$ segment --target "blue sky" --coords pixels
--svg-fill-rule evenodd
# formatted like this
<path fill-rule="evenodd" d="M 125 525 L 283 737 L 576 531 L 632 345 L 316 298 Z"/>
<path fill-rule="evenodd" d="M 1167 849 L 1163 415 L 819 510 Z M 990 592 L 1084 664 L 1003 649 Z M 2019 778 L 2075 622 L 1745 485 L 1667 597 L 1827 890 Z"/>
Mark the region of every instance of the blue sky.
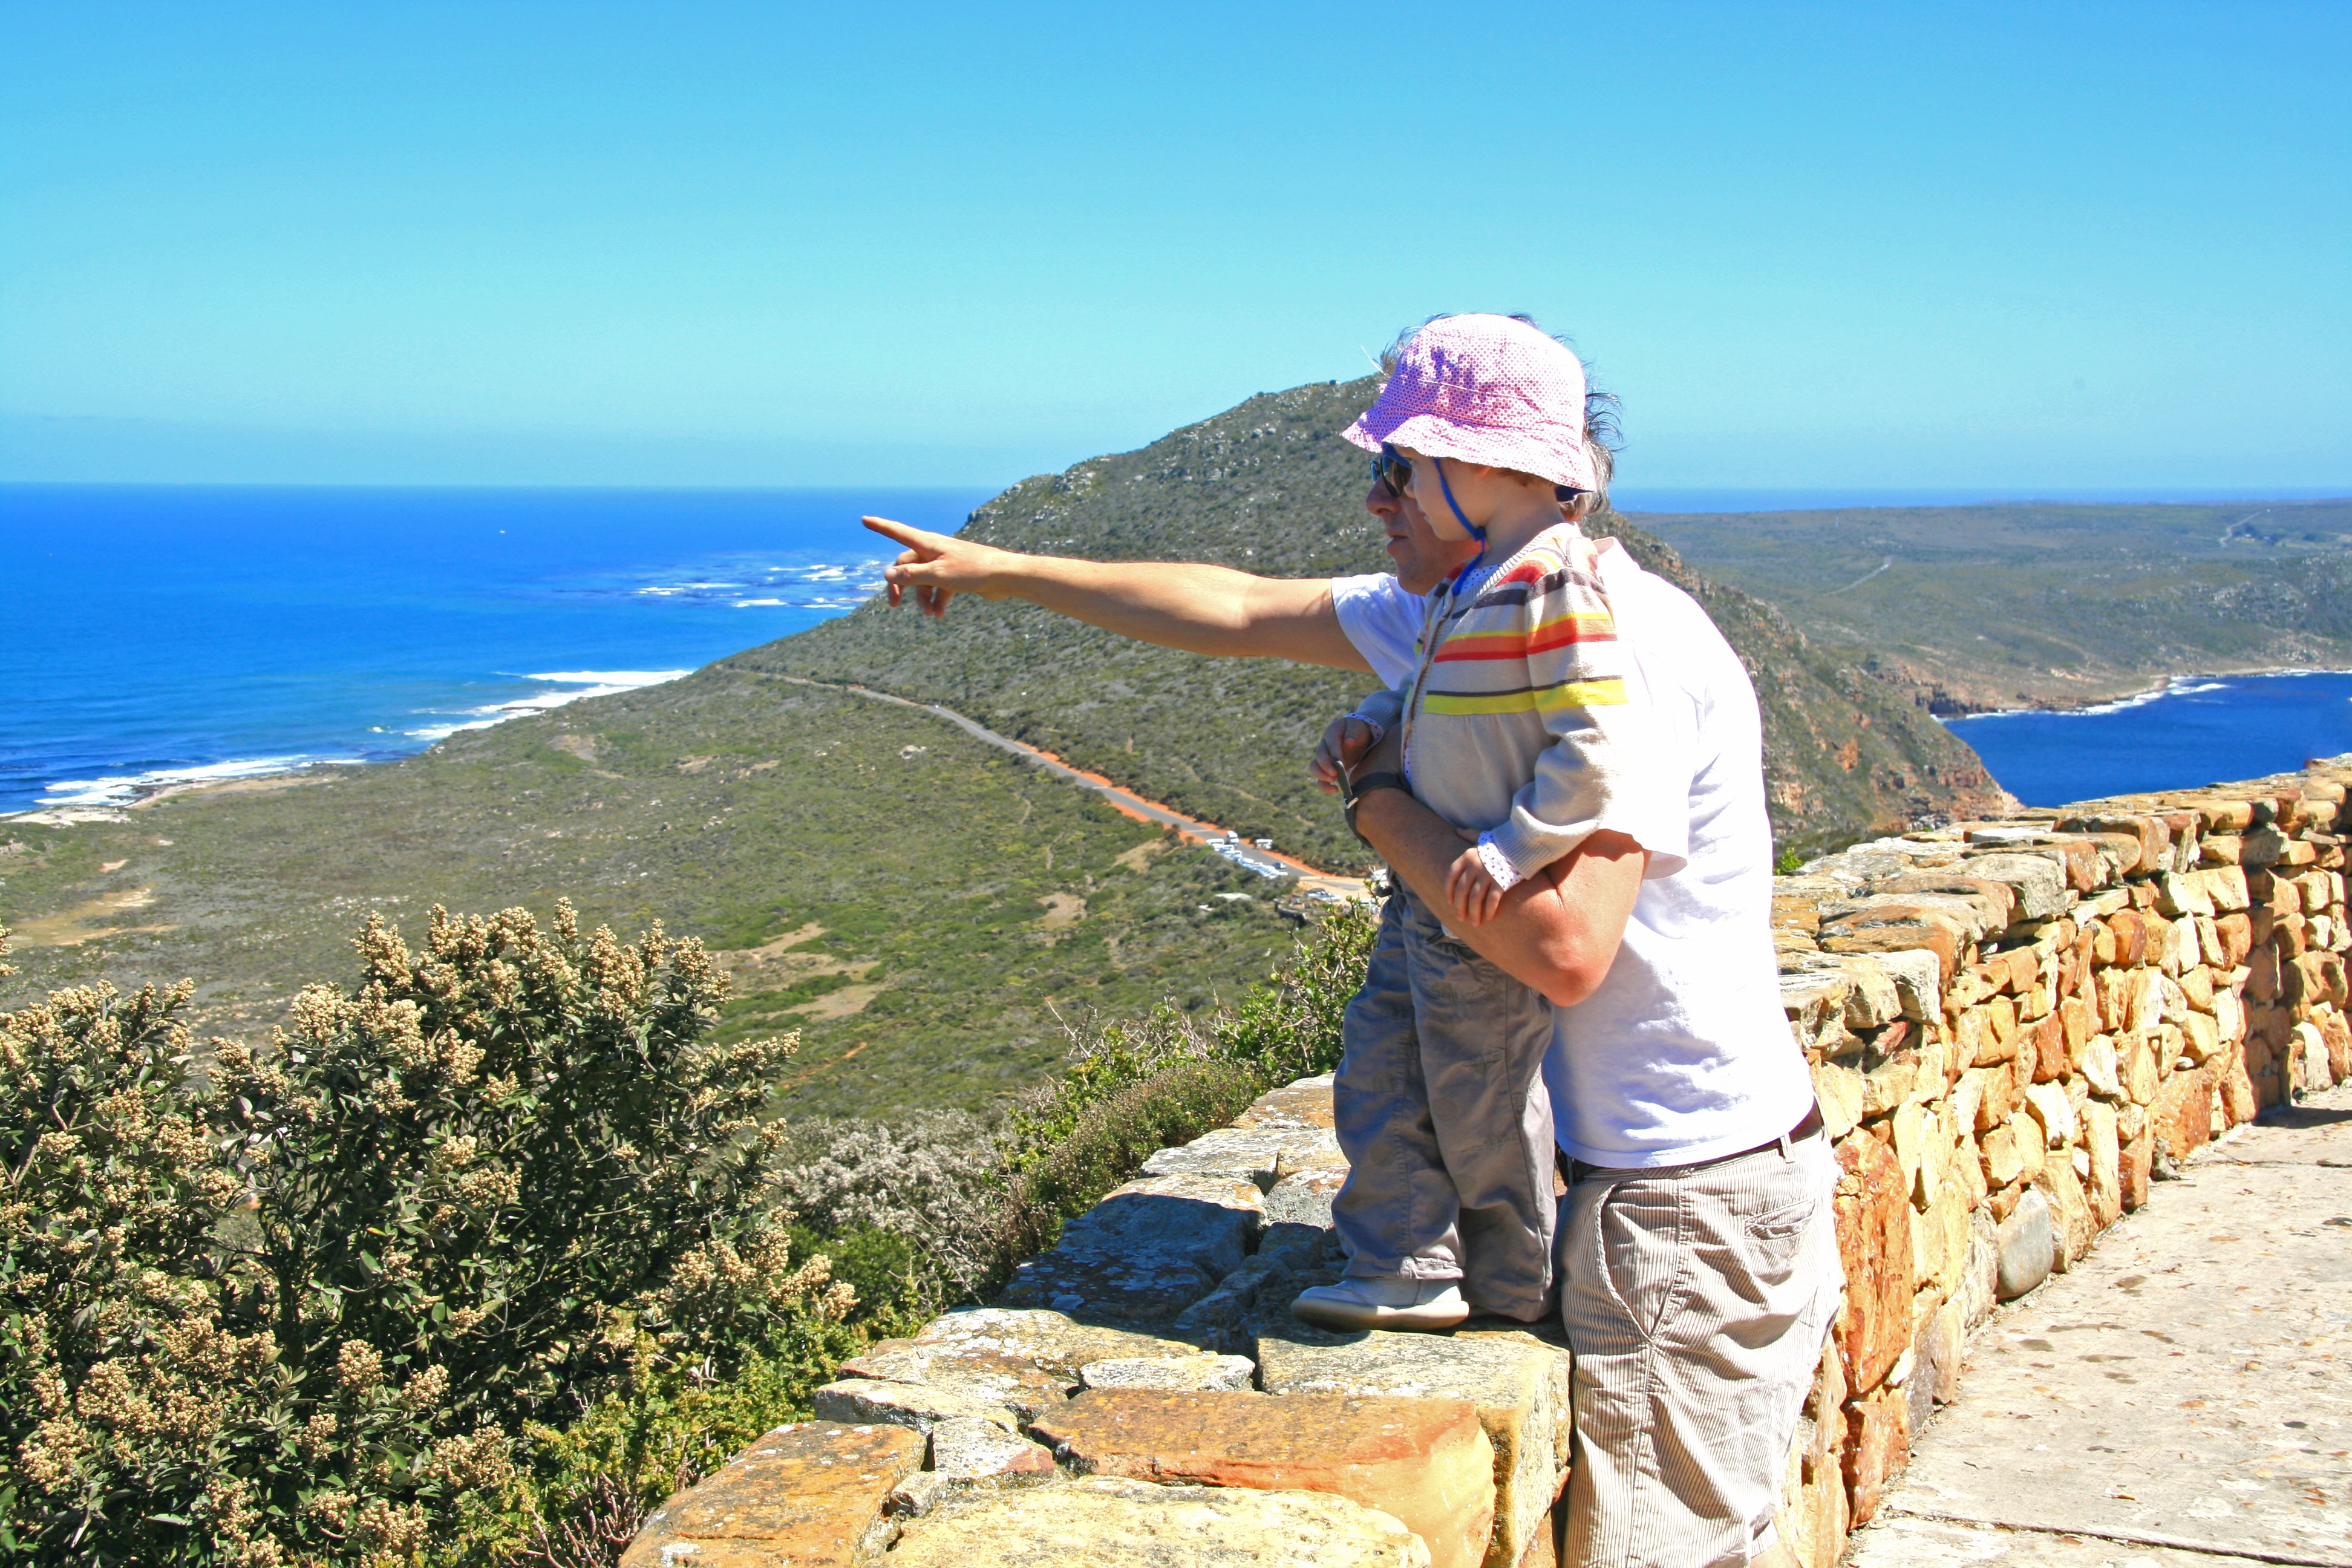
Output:
<path fill-rule="evenodd" d="M 957 6 L 651 4 L 0 4 L 0 479 L 656 484 L 996 483 L 1144 441 L 1260 390 L 1356 374 L 1395 329 L 1445 309 L 1528 310 L 1574 338 L 1624 404 L 1627 486 L 2352 489 L 2352 5 L 2316 5 Z"/>

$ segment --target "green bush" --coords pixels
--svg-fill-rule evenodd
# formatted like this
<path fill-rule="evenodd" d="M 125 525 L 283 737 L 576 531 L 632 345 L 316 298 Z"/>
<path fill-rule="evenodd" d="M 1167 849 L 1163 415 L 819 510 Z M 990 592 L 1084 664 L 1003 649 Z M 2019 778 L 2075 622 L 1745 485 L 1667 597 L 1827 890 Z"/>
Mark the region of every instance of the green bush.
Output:
<path fill-rule="evenodd" d="M 1310 938 L 1297 943 L 1288 966 L 1249 992 L 1229 1016 L 1219 1019 L 1214 1027 L 1220 1055 L 1250 1067 L 1268 1086 L 1332 1070 L 1341 1057 L 1344 1007 L 1362 983 L 1378 927 L 1378 914 L 1360 904 L 1348 904 L 1330 910 Z"/>
<path fill-rule="evenodd" d="M 500 1485 L 461 1499 L 454 1522 L 443 1528 L 431 1556 L 441 1568 L 477 1568 L 516 1563 L 547 1564 L 551 1568 L 610 1568 L 638 1531 L 646 1514 L 669 1496 L 716 1470 L 762 1433 L 785 1421 L 807 1416 L 810 1392 L 866 1342 L 866 1333 L 843 1323 L 820 1320 L 794 1324 L 765 1349 L 742 1355 L 725 1376 L 703 1363 L 682 1366 L 641 1350 L 624 1383 L 566 1426 L 531 1424 L 526 1427 L 527 1457 Z"/>
<path fill-rule="evenodd" d="M 1237 1114 L 1265 1087 L 1263 1081 L 1239 1064 L 1218 1060 L 1175 1061 L 1091 1100 L 1055 1140 L 1029 1152 L 1026 1166 L 1010 1184 L 1004 1208 L 1004 1244 L 991 1277 L 991 1286 L 1000 1285 L 1020 1260 L 1054 1246 L 1064 1220 L 1084 1213 L 1162 1147 L 1185 1142 Z"/>
<path fill-rule="evenodd" d="M 12 1174 L 0 1276 L 0 1395 L 8 1550 L 50 1563 L 394 1563 L 415 1555 L 466 1494 L 509 1485 L 524 1429 L 678 1377 L 722 1380 L 793 1343 L 827 1344 L 852 1301 L 818 1258 L 796 1265 L 763 1173 L 777 1133 L 756 1116 L 790 1039 L 707 1044 L 724 984 L 698 943 L 580 935 L 566 907 L 548 934 L 524 911 L 459 921 L 436 910 L 422 954 L 377 921 L 359 935 L 360 989 L 307 988 L 268 1051 L 221 1041 L 198 1063 L 173 1016 L 189 991 L 78 989 L 0 1018 L 0 1143 Z"/>
<path fill-rule="evenodd" d="M 779 1173 L 781 1191 L 803 1226 L 803 1247 L 819 1247 L 833 1259 L 835 1276 L 854 1285 L 866 1312 L 920 1314 L 970 1297 L 983 1288 L 1003 1248 L 1003 1183 L 996 1136 L 979 1118 L 950 1111 L 913 1113 L 893 1122 L 821 1121 L 795 1129 L 788 1162 Z"/>
<path fill-rule="evenodd" d="M 468 1564 L 524 1561 L 582 1568 L 612 1563 L 647 1511 L 779 1422 L 807 1416 L 809 1392 L 869 1334 L 910 1333 L 945 1306 L 986 1297 L 1018 1261 L 1052 1244 L 1061 1221 L 1087 1208 L 1160 1149 L 1228 1121 L 1270 1084 L 1327 1069 L 1339 1059 L 1341 1010 L 1360 980 L 1376 924 L 1365 911 L 1338 910 L 1297 947 L 1286 968 L 1248 993 L 1235 1008 L 1202 1020 L 1165 1007 L 1146 1020 L 1076 1030 L 1066 1073 L 1021 1101 L 992 1138 L 969 1117 L 917 1116 L 901 1124 L 835 1123 L 803 1131 L 803 1161 L 780 1174 L 800 1220 L 792 1230 L 799 1252 L 824 1251 L 835 1279 L 856 1286 L 860 1310 L 829 1343 L 813 1336 L 744 1359 L 730 1377 L 674 1363 L 647 1363 L 564 1430 L 535 1428 L 530 1458 L 498 1492 L 477 1501 L 446 1558 Z"/>

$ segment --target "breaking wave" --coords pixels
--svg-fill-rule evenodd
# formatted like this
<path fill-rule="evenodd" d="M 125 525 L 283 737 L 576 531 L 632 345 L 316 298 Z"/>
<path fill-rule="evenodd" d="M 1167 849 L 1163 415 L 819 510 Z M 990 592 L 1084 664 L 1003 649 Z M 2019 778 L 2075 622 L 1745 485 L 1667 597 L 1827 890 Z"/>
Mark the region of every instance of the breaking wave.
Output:
<path fill-rule="evenodd" d="M 487 728 L 510 719 L 549 711 L 585 699 L 615 694 L 672 681 L 693 672 L 688 669 L 658 671 L 572 671 L 530 674 L 521 679 L 558 684 L 564 688 L 470 709 L 446 723 L 434 723 L 404 731 L 408 737 L 435 742 L 461 731 Z"/>

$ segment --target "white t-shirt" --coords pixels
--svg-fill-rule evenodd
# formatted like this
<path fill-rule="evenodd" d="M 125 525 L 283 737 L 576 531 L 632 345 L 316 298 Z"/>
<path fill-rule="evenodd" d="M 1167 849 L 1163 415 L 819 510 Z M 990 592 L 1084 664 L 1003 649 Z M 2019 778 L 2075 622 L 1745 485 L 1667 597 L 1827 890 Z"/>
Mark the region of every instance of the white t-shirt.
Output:
<path fill-rule="evenodd" d="M 1427 602 L 1425 596 L 1406 593 L 1392 574 L 1377 573 L 1333 579 L 1330 585 L 1335 609 L 1344 632 L 1386 688 L 1400 688 L 1411 681 L 1418 665 L 1418 642 Z"/>
<path fill-rule="evenodd" d="M 1694 1163 L 1748 1149 L 1789 1131 L 1812 1102 L 1810 1077 L 1782 1013 L 1769 923 L 1772 843 L 1764 790 L 1760 714 L 1744 666 L 1697 603 L 1611 544 L 1600 558 L 1620 637 L 1628 641 L 1659 722 L 1650 786 L 1601 826 L 1631 835 L 1652 857 L 1614 963 L 1598 989 L 1577 1007 L 1556 1009 L 1555 1038 L 1544 1068 L 1560 1147 L 1573 1159 L 1606 1168 L 1653 1168 Z M 1344 631 L 1383 681 L 1395 686 L 1412 677 L 1424 601 L 1382 574 L 1333 581 L 1334 604 Z"/>

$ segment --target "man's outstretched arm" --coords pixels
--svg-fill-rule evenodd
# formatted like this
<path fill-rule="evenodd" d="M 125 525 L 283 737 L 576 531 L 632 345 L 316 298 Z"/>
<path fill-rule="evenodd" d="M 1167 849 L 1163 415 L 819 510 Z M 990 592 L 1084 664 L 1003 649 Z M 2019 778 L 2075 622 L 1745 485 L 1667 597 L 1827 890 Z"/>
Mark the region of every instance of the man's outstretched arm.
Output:
<path fill-rule="evenodd" d="M 1342 629 L 1325 579 L 1272 579 L 1214 565 L 1181 563 L 1104 563 L 1020 553 L 869 516 L 865 526 L 905 546 L 901 558 L 885 572 L 891 604 L 899 604 L 909 591 L 925 615 L 942 616 L 954 595 L 968 592 L 987 599 L 1018 598 L 1138 640 L 1207 655 L 1276 658 L 1362 671 L 1370 668 Z"/>

